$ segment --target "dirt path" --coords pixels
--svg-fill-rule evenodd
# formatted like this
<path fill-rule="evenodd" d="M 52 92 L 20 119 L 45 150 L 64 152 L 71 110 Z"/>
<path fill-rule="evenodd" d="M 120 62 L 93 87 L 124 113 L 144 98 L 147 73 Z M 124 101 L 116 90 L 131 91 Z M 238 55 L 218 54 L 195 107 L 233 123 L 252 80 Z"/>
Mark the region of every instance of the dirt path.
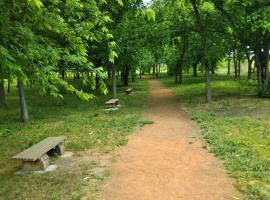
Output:
<path fill-rule="evenodd" d="M 182 111 L 173 94 L 157 80 L 150 80 L 150 95 L 147 106 L 145 118 L 154 121 L 154 124 L 148 125 L 137 131 L 130 137 L 128 145 L 119 150 L 119 157 L 117 161 L 113 166 L 112 175 L 102 189 L 102 199 L 109 200 L 175 200 L 179 199 L 190 200 L 231 200 L 238 195 L 233 186 L 233 180 L 227 176 L 221 162 L 217 160 L 214 156 L 202 148 L 202 141 L 199 134 L 199 130 L 193 122 L 189 120 L 186 114 Z"/>

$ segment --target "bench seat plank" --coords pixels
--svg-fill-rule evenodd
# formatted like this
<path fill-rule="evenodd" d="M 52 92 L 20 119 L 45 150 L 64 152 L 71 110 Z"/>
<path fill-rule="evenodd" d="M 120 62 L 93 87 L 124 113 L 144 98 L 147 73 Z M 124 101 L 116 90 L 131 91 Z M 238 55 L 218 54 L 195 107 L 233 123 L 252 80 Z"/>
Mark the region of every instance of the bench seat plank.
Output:
<path fill-rule="evenodd" d="M 133 88 L 129 88 L 125 90 L 125 93 L 128 95 L 132 93 L 133 92 Z"/>
<path fill-rule="evenodd" d="M 67 137 L 61 136 L 57 137 L 49 137 L 42 141 L 36 144 L 22 152 L 13 157 L 13 159 L 16 159 L 28 161 L 35 161 L 39 159 L 45 154 L 63 142 L 66 138 Z"/>
<path fill-rule="evenodd" d="M 108 101 L 107 100 L 106 105 L 108 105 L 115 104 L 119 102 L 119 99 L 112 99 Z"/>

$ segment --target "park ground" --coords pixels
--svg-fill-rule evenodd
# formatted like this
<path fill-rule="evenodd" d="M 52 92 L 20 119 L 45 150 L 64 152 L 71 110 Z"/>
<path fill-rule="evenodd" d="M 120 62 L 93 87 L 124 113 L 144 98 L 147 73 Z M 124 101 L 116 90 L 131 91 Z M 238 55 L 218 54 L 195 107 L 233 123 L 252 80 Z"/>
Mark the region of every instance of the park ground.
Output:
<path fill-rule="evenodd" d="M 0 199 L 50 199 L 96 199 L 99 193 L 99 189 L 110 174 L 110 163 L 117 162 L 118 156 L 113 152 L 121 146 L 126 145 L 129 136 L 136 126 L 151 126 L 151 121 L 145 120 L 143 115 L 148 94 L 148 80 L 139 80 L 133 85 L 135 92 L 132 96 L 125 96 L 123 92 L 125 88 L 121 86 L 118 91 L 122 106 L 121 110 L 114 112 L 104 111 L 104 102 L 110 97 L 98 95 L 94 100 L 85 103 L 74 97 L 67 96 L 63 99 L 55 99 L 51 97 L 42 97 L 33 89 L 27 88 L 27 98 L 32 121 L 27 124 L 20 123 L 18 106 L 17 91 L 13 88 L 12 93 L 7 95 L 7 108 L 0 113 Z M 204 94 L 205 90 L 204 77 L 193 78 L 189 75 L 185 75 L 183 85 L 175 85 L 170 77 L 160 77 L 160 79 L 167 87 L 171 89 L 180 103 L 179 107 L 185 110 L 190 118 L 197 122 L 201 130 L 204 140 L 202 147 L 217 156 L 219 160 L 222 160 L 229 176 L 235 178 L 235 187 L 243 193 L 243 199 L 257 199 L 266 200 L 270 199 L 270 128 L 270 104 L 269 99 L 261 99 L 256 97 L 256 87 L 253 81 L 247 81 L 245 77 L 239 79 L 229 78 L 224 75 L 216 75 L 212 77 L 213 95 L 213 103 L 205 104 Z M 66 135 L 68 139 L 66 145 L 66 150 L 75 154 L 70 158 L 57 159 L 53 162 L 59 162 L 59 169 L 51 173 L 14 175 L 20 164 L 9 159 L 15 154 L 50 135 Z M 67 164 L 71 162 L 75 165 Z"/>
<path fill-rule="evenodd" d="M 122 108 L 118 111 L 105 111 L 104 104 L 111 96 L 103 96 L 97 94 L 95 98 L 89 102 L 83 101 L 75 97 L 66 95 L 63 99 L 56 99 L 52 97 L 40 97 L 36 89 L 26 88 L 27 100 L 31 118 L 31 122 L 24 124 L 19 121 L 20 118 L 18 106 L 17 89 L 14 87 L 11 94 L 7 94 L 7 108 L 0 113 L 0 199 L 80 199 L 84 198 L 89 199 L 95 199 L 97 192 L 98 185 L 110 174 L 107 168 L 108 163 L 114 160 L 113 150 L 118 147 L 127 144 L 127 137 L 132 131 L 135 126 L 143 126 L 145 122 L 141 118 L 144 108 L 144 103 L 147 96 L 148 86 L 146 81 L 142 80 L 131 86 L 136 90 L 135 96 L 128 96 L 124 95 L 125 88 L 120 86 L 118 89 L 118 96 L 121 100 Z M 53 173 L 39 174 L 35 174 L 13 175 L 20 168 L 20 162 L 14 162 L 11 157 L 43 139 L 49 136 L 56 136 L 59 135 L 65 135 L 67 139 L 65 146 L 67 152 L 73 152 L 74 156 L 61 159 L 54 159 L 59 168 Z"/>

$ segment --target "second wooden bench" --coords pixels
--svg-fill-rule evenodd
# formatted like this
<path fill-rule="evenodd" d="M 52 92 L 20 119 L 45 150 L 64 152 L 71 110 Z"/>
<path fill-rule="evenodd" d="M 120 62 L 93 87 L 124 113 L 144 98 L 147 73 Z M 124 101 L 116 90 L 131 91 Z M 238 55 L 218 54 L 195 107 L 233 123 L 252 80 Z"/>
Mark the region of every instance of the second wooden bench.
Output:
<path fill-rule="evenodd" d="M 119 99 L 112 99 L 110 100 L 105 103 L 106 108 L 116 108 L 119 104 Z"/>

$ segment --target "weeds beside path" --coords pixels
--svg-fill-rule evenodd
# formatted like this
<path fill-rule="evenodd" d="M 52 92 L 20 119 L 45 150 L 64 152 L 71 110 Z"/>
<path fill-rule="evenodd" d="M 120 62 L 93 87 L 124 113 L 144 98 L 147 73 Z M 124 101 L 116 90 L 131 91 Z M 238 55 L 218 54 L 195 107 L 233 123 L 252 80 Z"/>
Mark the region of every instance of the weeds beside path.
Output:
<path fill-rule="evenodd" d="M 212 77 L 213 101 L 209 104 L 205 104 L 205 99 L 204 95 L 205 89 L 204 76 L 195 78 L 185 74 L 184 83 L 181 85 L 176 85 L 171 78 L 165 77 L 161 79 L 167 86 L 171 88 L 176 96 L 192 117 L 192 119 L 199 123 L 206 142 L 205 147 L 216 154 L 220 159 L 224 160 L 224 163 L 227 168 L 229 173 L 237 180 L 236 185 L 239 190 L 243 191 L 245 195 L 244 199 L 253 200 L 269 200 L 270 198 L 270 119 L 270 103 L 269 99 L 264 99 L 256 97 L 256 85 L 255 81 L 247 81 L 246 77 L 239 79 L 232 79 L 228 80 L 227 75 L 217 75 Z"/>

